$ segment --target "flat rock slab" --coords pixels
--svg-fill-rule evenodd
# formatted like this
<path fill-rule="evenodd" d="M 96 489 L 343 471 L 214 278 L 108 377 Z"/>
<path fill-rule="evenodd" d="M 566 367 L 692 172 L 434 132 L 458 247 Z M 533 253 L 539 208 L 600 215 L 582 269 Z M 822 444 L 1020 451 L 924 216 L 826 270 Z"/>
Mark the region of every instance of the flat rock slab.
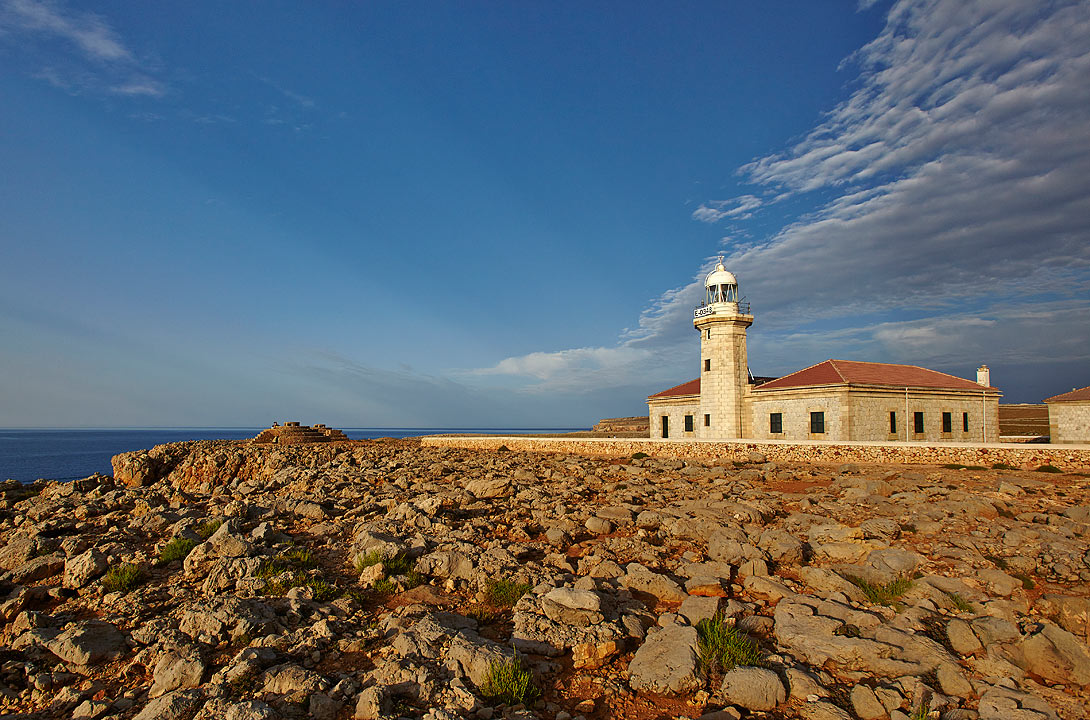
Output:
<path fill-rule="evenodd" d="M 786 701 L 787 693 L 782 681 L 774 671 L 756 667 L 737 667 L 724 674 L 720 691 L 727 702 L 753 711 L 771 711 L 778 705 Z"/>
<path fill-rule="evenodd" d="M 676 694 L 698 690 L 703 684 L 703 678 L 699 669 L 697 650 L 698 636 L 695 628 L 683 626 L 673 626 L 662 630 L 649 637 L 635 654 L 629 666 L 629 684 L 634 690 L 665 694 Z"/>
<path fill-rule="evenodd" d="M 99 621 L 86 621 L 69 628 L 48 643 L 47 647 L 52 653 L 64 661 L 73 665 L 85 667 L 119 656 L 126 647 L 126 636 L 113 624 Z"/>

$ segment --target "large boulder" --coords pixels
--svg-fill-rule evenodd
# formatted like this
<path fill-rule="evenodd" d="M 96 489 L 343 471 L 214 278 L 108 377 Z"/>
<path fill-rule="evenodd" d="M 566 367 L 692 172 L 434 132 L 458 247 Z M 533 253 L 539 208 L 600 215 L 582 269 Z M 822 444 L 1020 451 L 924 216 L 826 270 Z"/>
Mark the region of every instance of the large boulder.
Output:
<path fill-rule="evenodd" d="M 159 658 L 153 671 L 153 683 L 149 693 L 149 697 L 157 697 L 173 690 L 195 688 L 200 685 L 206 667 L 196 651 L 185 653 L 174 651 L 167 651 Z"/>
<path fill-rule="evenodd" d="M 1015 646 L 1011 659 L 1019 667 L 1050 682 L 1065 684 L 1090 685 L 1090 656 L 1085 645 L 1072 634 L 1050 623 L 1044 623 L 1040 631 L 1026 636 Z"/>
<path fill-rule="evenodd" d="M 67 560 L 64 567 L 63 587 L 73 589 L 80 589 L 88 585 L 92 580 L 105 572 L 108 565 L 106 556 L 99 550 L 93 548 L 79 555 Z"/>
<path fill-rule="evenodd" d="M 698 635 L 695 628 L 684 626 L 671 626 L 649 636 L 633 657 L 629 667 L 629 684 L 635 690 L 663 694 L 676 694 L 695 691 L 703 685 L 704 679 L 698 660 Z"/>
<path fill-rule="evenodd" d="M 126 648 L 126 637 L 114 624 L 92 620 L 78 623 L 68 628 L 47 644 L 49 651 L 71 666 L 86 668 L 104 661 L 113 659 L 121 655 Z"/>
<path fill-rule="evenodd" d="M 756 667 L 737 667 L 724 674 L 720 690 L 726 702 L 753 711 L 771 711 L 786 700 L 786 689 L 779 677 L 774 671 Z"/>

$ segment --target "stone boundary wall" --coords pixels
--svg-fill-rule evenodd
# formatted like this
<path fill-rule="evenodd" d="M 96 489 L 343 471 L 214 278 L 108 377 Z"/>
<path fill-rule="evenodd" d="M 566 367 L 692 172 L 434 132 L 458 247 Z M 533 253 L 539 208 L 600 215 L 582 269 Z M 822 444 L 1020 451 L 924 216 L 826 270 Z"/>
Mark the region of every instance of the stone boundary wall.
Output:
<path fill-rule="evenodd" d="M 423 447 L 495 450 L 505 445 L 509 450 L 612 457 L 627 457 L 640 451 L 651 457 L 703 461 L 745 461 L 750 451 L 761 452 L 769 461 L 829 463 L 916 464 L 938 465 L 951 463 L 988 466 L 999 463 L 1028 468 L 1050 465 L 1069 471 L 1090 469 L 1090 445 L 1064 446 L 1038 444 L 898 443 L 800 443 L 740 441 L 677 441 L 630 439 L 583 439 L 488 436 L 426 436 L 420 439 Z"/>

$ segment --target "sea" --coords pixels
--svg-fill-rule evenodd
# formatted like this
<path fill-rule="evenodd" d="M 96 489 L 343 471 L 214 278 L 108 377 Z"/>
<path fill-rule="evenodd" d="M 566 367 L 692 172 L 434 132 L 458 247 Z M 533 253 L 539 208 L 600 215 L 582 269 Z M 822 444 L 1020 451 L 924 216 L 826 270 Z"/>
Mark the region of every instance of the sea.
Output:
<path fill-rule="evenodd" d="M 0 480 L 11 479 L 23 482 L 45 479 L 66 481 L 84 478 L 97 472 L 106 475 L 112 474 L 111 458 L 118 453 L 143 449 L 166 443 L 191 440 L 232 439 L 253 439 L 263 428 L 120 428 L 98 429 L 0 429 Z M 350 439 L 399 438 L 450 433 L 521 434 L 530 433 L 558 433 L 575 432 L 586 428 L 341 428 Z"/>

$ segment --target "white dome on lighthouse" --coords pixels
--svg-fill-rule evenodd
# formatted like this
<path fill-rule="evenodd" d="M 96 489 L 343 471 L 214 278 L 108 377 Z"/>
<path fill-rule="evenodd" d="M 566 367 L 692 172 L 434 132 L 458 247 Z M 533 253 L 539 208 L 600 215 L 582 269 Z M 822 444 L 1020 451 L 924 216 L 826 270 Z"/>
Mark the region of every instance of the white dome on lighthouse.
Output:
<path fill-rule="evenodd" d="M 722 262 L 719 262 L 714 270 L 706 277 L 705 286 L 710 287 L 718 285 L 727 285 L 725 284 L 737 285 L 736 277 L 730 272 L 726 270 Z"/>
<path fill-rule="evenodd" d="M 710 305 L 718 303 L 737 303 L 739 298 L 737 280 L 733 273 L 726 270 L 720 257 L 715 269 L 707 275 L 705 282 L 706 291 L 705 296 L 705 304 Z"/>

